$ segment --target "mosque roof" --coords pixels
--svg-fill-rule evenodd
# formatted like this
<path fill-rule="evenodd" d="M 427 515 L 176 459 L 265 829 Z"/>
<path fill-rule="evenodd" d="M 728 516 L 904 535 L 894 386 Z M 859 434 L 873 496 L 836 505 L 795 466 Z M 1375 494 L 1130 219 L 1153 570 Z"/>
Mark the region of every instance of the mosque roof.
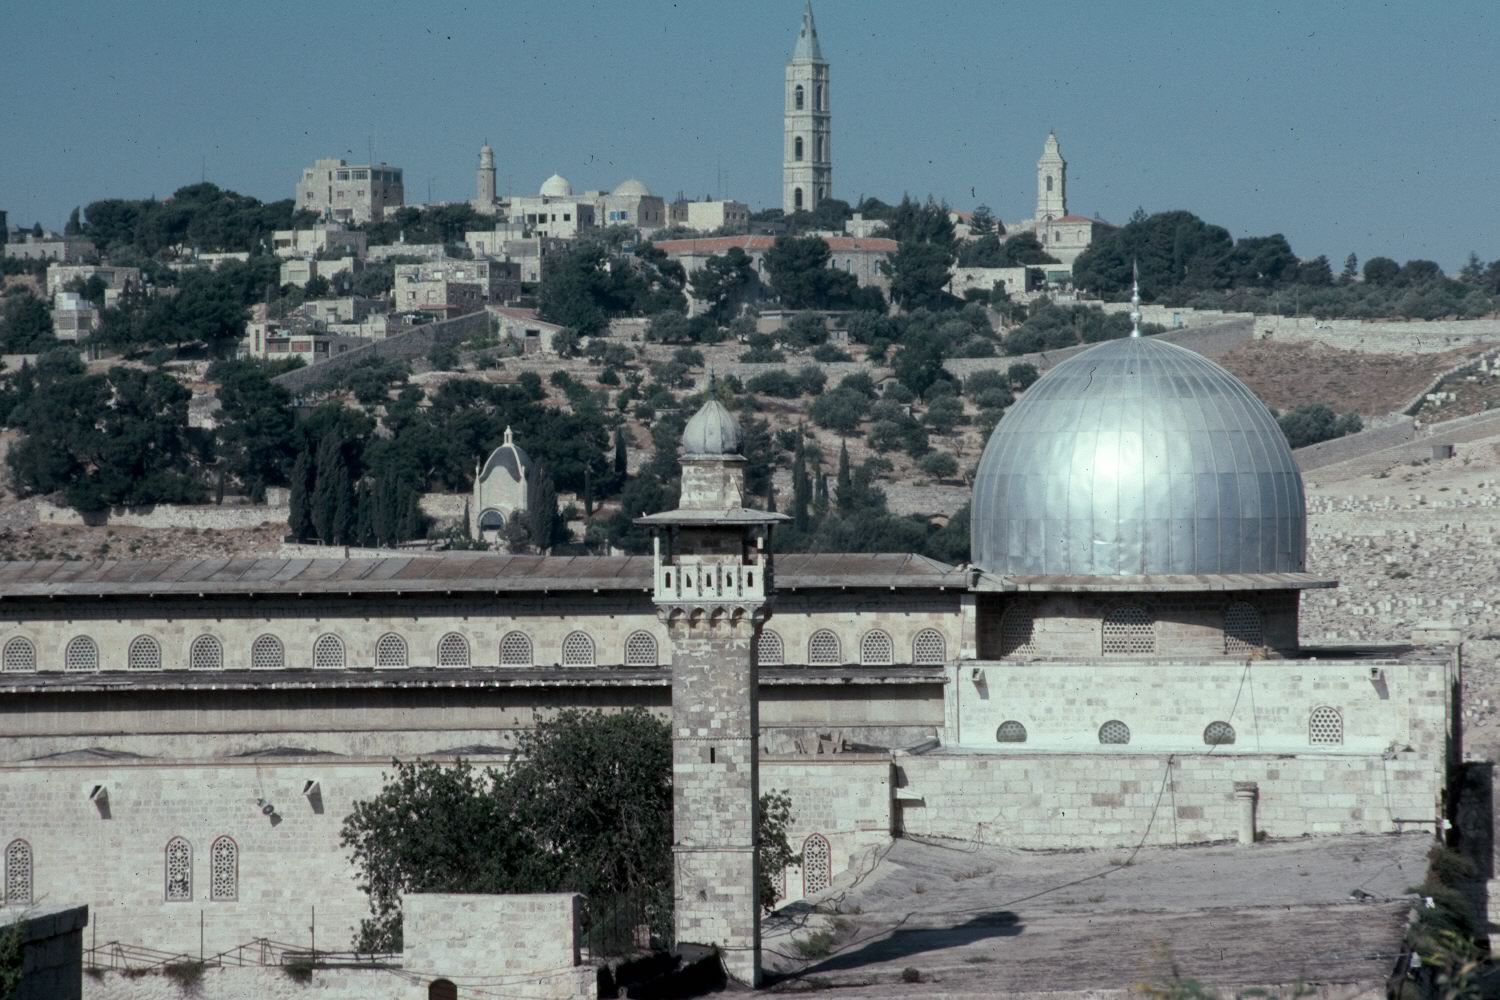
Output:
<path fill-rule="evenodd" d="M 553 174 L 540 186 L 539 195 L 546 197 L 569 197 L 573 193 L 570 183 L 559 174 Z"/>
<path fill-rule="evenodd" d="M 739 454 L 742 440 L 741 430 L 735 416 L 716 399 L 708 399 L 687 423 L 682 438 L 683 452 L 690 456 L 719 456 Z"/>
<path fill-rule="evenodd" d="M 972 562 L 992 576 L 1007 578 L 1125 578 L 1284 574 L 1304 575 L 1306 522 L 1303 483 L 1285 438 L 1272 414 L 1237 378 L 1199 354 L 1154 338 L 1129 338 L 1099 344 L 1068 359 L 1046 373 L 1006 412 L 987 444 L 976 475 L 971 520 Z"/>
<path fill-rule="evenodd" d="M 640 180 L 633 178 L 621 182 L 611 193 L 616 196 L 645 197 L 652 196 L 649 188 Z"/>

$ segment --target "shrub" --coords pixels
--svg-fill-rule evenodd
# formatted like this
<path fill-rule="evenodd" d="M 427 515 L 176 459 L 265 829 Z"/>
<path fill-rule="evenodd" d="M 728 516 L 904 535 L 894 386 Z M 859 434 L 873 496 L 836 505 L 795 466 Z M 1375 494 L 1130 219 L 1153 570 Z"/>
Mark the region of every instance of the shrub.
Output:
<path fill-rule="evenodd" d="M 838 362 L 847 362 L 852 360 L 852 356 L 847 352 L 830 343 L 826 343 L 817 346 L 811 354 L 816 361 L 827 363 Z"/>
<path fill-rule="evenodd" d="M 809 365 L 803 367 L 798 371 L 797 376 L 805 394 L 814 395 L 821 393 L 826 386 L 827 376 L 816 366 Z"/>
<path fill-rule="evenodd" d="M 873 400 L 877 394 L 875 384 L 869 374 L 865 372 L 856 372 L 845 376 L 839 383 L 839 388 L 847 388 L 858 392 Z"/>
<path fill-rule="evenodd" d="M 800 379 L 785 369 L 778 369 L 760 373 L 750 378 L 745 384 L 746 391 L 750 393 L 785 398 L 795 398 L 803 393 L 803 384 Z"/>
<path fill-rule="evenodd" d="M 952 455 L 945 452 L 932 452 L 920 460 L 919 467 L 924 473 L 935 479 L 947 479 L 953 477 L 958 471 L 958 462 Z"/>

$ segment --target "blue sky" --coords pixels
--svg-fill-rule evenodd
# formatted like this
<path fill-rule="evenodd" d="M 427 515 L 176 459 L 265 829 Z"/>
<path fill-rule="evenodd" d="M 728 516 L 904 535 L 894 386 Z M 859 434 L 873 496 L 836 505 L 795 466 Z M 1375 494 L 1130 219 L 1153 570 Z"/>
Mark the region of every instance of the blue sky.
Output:
<path fill-rule="evenodd" d="M 1057 131 L 1069 169 L 1069 209 L 1122 222 L 1135 210 L 1188 209 L 1240 236 L 1284 232 L 1299 255 L 1429 257 L 1453 271 L 1471 251 L 1500 258 L 1500 105 L 1494 73 L 1500 51 L 1500 5 L 1491 2 L 1070 2 L 814 0 L 822 50 L 831 63 L 835 195 L 935 195 L 962 209 L 986 202 L 1005 220 L 1029 216 L 1034 199 L 1034 165 L 1049 127 Z M 15 222 L 60 226 L 73 205 L 104 197 L 162 195 L 201 178 L 265 199 L 291 197 L 299 170 L 318 156 L 375 157 L 405 168 L 409 201 L 469 198 L 480 143 L 494 145 L 501 189 L 529 193 L 556 170 L 583 191 L 638 176 L 661 196 L 724 194 L 761 206 L 779 205 L 782 67 L 793 43 L 802 0 L 507 0 L 501 3 L 120 3 L 14 0 L 0 5 L 0 204 Z"/>

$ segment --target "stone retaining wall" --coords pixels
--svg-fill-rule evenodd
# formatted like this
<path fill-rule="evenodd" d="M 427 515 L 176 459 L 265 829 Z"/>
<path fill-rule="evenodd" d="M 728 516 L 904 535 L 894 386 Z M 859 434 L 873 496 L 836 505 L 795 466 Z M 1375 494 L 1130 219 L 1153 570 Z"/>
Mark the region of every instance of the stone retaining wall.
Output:
<path fill-rule="evenodd" d="M 457 344 L 467 339 L 487 333 L 490 328 L 489 312 L 481 311 L 456 318 L 423 325 L 333 357 L 326 361 L 277 376 L 273 380 L 295 395 L 310 393 L 337 387 L 350 370 L 368 359 L 407 360 L 425 356 L 437 344 Z"/>
<path fill-rule="evenodd" d="M 1229 314 L 1231 318 L 1208 324 L 1187 326 L 1156 335 L 1156 339 L 1178 345 L 1210 358 L 1218 357 L 1251 340 L 1251 324 L 1248 316 L 1240 317 Z M 961 379 L 979 371 L 1004 370 L 1013 364 L 1028 363 L 1044 371 L 1095 345 L 1085 344 L 1015 356 L 1004 355 L 986 358 L 959 358 L 945 360 L 944 368 Z M 1145 322 L 1160 322 L 1146 317 Z"/>
<path fill-rule="evenodd" d="M 71 508 L 57 505 L 44 498 L 30 498 L 7 510 L 5 520 L 7 526 L 51 525 L 128 527 L 154 529 L 211 530 L 247 530 L 275 524 L 286 525 L 290 510 L 284 498 L 273 504 L 176 505 L 164 504 L 135 507 L 119 507 L 97 512 L 80 512 Z"/>

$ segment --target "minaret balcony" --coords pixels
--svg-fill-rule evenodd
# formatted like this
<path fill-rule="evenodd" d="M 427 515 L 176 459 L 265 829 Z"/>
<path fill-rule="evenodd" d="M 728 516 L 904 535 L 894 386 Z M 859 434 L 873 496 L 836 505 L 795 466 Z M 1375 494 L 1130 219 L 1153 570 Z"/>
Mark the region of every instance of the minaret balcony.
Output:
<path fill-rule="evenodd" d="M 679 562 L 671 560 L 655 563 L 654 598 L 658 603 L 694 602 L 759 602 L 766 598 L 765 566 L 758 563 Z"/>

